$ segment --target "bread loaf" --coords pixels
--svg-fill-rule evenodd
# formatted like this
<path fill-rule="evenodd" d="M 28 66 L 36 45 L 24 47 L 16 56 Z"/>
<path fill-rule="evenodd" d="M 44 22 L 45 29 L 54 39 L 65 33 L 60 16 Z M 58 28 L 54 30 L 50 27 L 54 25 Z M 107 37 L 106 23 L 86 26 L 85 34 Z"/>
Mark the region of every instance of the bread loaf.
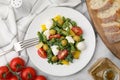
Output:
<path fill-rule="evenodd" d="M 113 5 L 108 9 L 103 11 L 99 11 L 97 15 L 98 18 L 102 20 L 102 22 L 107 23 L 108 22 L 117 20 L 120 15 L 120 0 L 114 0 Z"/>
<path fill-rule="evenodd" d="M 107 8 L 111 7 L 114 0 L 91 0 L 90 3 L 90 5 L 91 9 L 96 10 L 100 10 L 98 11 L 109 9 Z"/>
<path fill-rule="evenodd" d="M 113 21 L 115 22 L 103 23 L 101 25 L 103 28 L 104 32 L 116 32 L 120 31 L 120 23 L 118 22 L 117 22 Z"/>
<path fill-rule="evenodd" d="M 120 31 L 116 32 L 111 32 L 113 33 L 105 32 L 105 33 L 107 40 L 111 43 L 119 42 L 120 40 Z"/>
<path fill-rule="evenodd" d="M 90 3 L 90 7 L 93 11 L 97 13 L 96 16 L 98 19 L 101 26 L 99 27 L 103 27 L 102 28 L 107 39 L 110 43 L 112 43 L 120 41 L 120 0 L 90 0 L 90 1 L 89 5 Z"/>

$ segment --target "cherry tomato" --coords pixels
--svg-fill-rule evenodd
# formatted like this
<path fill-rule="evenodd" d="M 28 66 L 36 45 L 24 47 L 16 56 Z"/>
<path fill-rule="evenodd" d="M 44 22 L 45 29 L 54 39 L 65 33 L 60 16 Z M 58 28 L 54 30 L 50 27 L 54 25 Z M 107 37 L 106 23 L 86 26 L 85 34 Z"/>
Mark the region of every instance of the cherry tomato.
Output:
<path fill-rule="evenodd" d="M 12 76 L 8 79 L 11 80 L 19 80 L 16 76 Z"/>
<path fill-rule="evenodd" d="M 37 51 L 39 56 L 43 58 L 47 58 L 47 55 L 44 49 L 43 48 L 39 48 L 38 51 Z"/>
<path fill-rule="evenodd" d="M 83 32 L 81 28 L 76 26 L 75 26 L 71 28 L 73 29 L 72 30 L 76 35 L 81 36 L 79 35 L 83 34 Z"/>
<path fill-rule="evenodd" d="M 57 56 L 59 60 L 61 60 L 65 59 L 66 56 L 67 58 L 68 52 L 67 50 L 61 50 L 63 51 L 59 51 Z"/>
<path fill-rule="evenodd" d="M 15 57 L 17 58 L 13 58 L 10 63 L 10 67 L 13 71 L 18 72 L 22 71 L 22 69 L 23 69 L 25 65 L 25 61 L 21 58 L 19 57 Z"/>
<path fill-rule="evenodd" d="M 2 80 L 6 79 L 10 77 L 10 72 L 7 66 L 1 66 L 0 69 L 0 80 Z"/>
<path fill-rule="evenodd" d="M 36 72 L 34 68 L 30 67 L 27 67 L 23 69 L 20 75 L 21 75 L 22 80 L 34 80 L 36 76 Z"/>
<path fill-rule="evenodd" d="M 41 75 L 40 75 L 36 77 L 35 80 L 47 80 L 45 76 Z"/>
<path fill-rule="evenodd" d="M 62 36 L 59 34 L 54 34 L 56 35 L 51 35 L 50 34 L 49 39 L 56 38 L 60 38 Z"/>

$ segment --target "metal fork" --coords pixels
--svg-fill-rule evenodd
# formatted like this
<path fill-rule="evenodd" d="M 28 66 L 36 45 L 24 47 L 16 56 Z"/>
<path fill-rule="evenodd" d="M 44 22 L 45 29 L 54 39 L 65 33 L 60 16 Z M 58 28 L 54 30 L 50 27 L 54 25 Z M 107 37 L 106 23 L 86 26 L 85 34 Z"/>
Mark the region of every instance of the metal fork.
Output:
<path fill-rule="evenodd" d="M 0 52 L 0 56 L 4 55 L 10 52 L 10 51 L 14 51 L 18 52 L 22 50 L 35 45 L 39 43 L 39 39 L 37 38 L 34 38 L 30 39 L 18 42 L 14 44 L 12 49 L 5 51 L 4 50 L 1 54 Z"/>

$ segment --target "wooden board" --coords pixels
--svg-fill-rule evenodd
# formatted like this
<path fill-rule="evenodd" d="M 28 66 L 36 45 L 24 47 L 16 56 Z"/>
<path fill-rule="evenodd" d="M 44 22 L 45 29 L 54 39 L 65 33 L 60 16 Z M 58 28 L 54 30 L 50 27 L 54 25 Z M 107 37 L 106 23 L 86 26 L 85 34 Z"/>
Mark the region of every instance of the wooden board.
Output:
<path fill-rule="evenodd" d="M 101 25 L 100 26 L 101 22 L 98 18 L 96 14 L 97 14 L 97 11 L 95 11 L 91 9 L 90 10 L 90 5 L 89 4 L 90 0 L 86 0 L 86 2 L 89 14 L 91 18 L 93 23 L 96 30 L 100 36 L 104 43 L 115 56 L 120 59 L 120 42 L 113 43 L 109 43 L 104 33 L 102 26 Z"/>

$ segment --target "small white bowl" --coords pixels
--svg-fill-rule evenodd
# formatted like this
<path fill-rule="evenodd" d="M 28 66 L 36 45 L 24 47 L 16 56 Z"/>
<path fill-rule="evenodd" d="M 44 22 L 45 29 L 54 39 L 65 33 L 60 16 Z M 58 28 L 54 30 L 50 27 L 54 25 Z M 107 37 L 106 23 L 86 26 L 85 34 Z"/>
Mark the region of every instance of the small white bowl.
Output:
<path fill-rule="evenodd" d="M 108 78 L 106 77 L 108 73 L 108 72 L 112 72 L 113 76 L 111 77 L 114 78 L 110 80 L 119 80 L 119 76 L 117 72 L 111 69 L 106 69 L 108 70 L 105 70 L 103 74 L 103 78 L 104 80 L 108 80 Z"/>

